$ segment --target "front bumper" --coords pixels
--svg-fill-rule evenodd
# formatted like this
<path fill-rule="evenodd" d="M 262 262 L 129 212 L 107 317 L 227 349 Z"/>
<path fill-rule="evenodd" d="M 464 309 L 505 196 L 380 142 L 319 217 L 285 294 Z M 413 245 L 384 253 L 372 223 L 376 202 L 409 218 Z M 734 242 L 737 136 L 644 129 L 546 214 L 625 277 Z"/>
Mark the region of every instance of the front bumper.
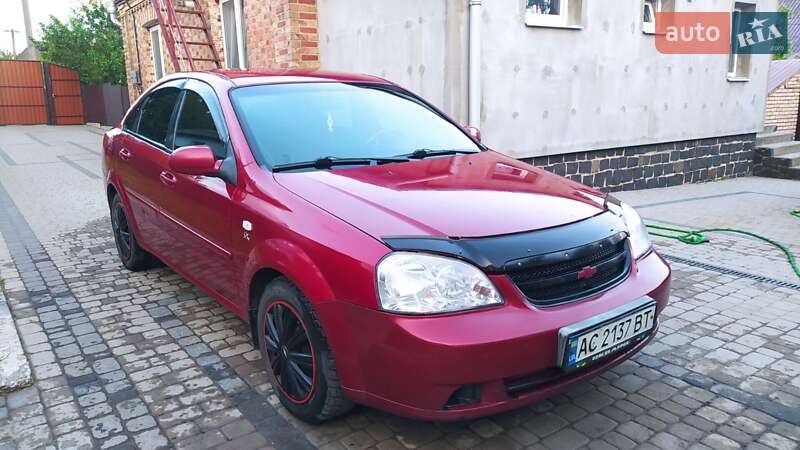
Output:
<path fill-rule="evenodd" d="M 599 295 L 573 303 L 547 308 L 536 308 L 527 301 L 506 276 L 493 276 L 492 280 L 506 301 L 504 305 L 488 309 L 441 316 L 414 317 L 391 314 L 342 302 L 331 302 L 316 306 L 325 330 L 337 330 L 327 335 L 346 394 L 354 401 L 410 417 L 432 420 L 462 420 L 502 412 L 535 402 L 563 391 L 576 384 L 598 375 L 628 358 L 644 347 L 655 334 L 597 364 L 551 379 L 523 392 L 509 393 L 509 382 L 544 373 L 553 373 L 556 366 L 559 329 L 603 313 L 646 295 L 656 300 L 659 315 L 669 298 L 670 268 L 660 256 L 653 252 L 635 263 L 628 278 L 616 287 Z M 465 406 L 444 408 L 453 393 L 465 385 L 479 385 L 480 400 Z"/>

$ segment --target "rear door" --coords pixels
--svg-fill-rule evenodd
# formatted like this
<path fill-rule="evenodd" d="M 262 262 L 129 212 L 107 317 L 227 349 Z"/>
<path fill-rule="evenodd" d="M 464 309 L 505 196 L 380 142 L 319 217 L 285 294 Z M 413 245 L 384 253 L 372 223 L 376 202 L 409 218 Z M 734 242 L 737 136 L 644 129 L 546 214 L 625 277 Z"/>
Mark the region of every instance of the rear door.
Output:
<path fill-rule="evenodd" d="M 231 252 L 231 200 L 236 187 L 234 180 L 226 181 L 217 176 L 200 176 L 179 174 L 167 169 L 167 181 L 163 185 L 163 192 L 160 203 L 165 228 L 172 242 L 164 251 L 163 255 L 171 264 L 177 266 L 222 297 L 232 302 L 238 297 L 233 275 L 234 270 Z M 175 152 L 181 152 L 181 147 L 201 145 L 211 147 L 217 160 L 226 160 L 225 164 L 236 164 L 228 143 L 228 137 L 218 100 L 212 88 L 204 83 L 190 79 L 184 87 L 184 94 L 177 112 L 173 147 Z"/>
<path fill-rule="evenodd" d="M 168 165 L 169 151 L 167 144 L 168 133 L 181 92 L 181 88 L 185 81 L 181 80 L 168 83 L 151 92 L 142 102 L 136 117 L 127 121 L 124 133 L 115 156 L 115 166 L 128 199 L 132 215 L 138 231 L 137 238 L 145 247 L 160 254 L 168 244 L 159 216 L 159 208 L 158 204 L 162 190 L 161 174 Z"/>

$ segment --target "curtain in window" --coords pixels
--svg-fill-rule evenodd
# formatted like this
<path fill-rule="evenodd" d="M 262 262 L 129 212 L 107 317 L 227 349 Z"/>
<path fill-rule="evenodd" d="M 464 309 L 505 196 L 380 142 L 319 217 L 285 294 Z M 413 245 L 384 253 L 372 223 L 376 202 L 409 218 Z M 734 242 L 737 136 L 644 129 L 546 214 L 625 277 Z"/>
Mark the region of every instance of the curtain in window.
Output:
<path fill-rule="evenodd" d="M 527 0 L 527 9 L 532 12 L 537 14 L 558 15 L 559 13 L 559 4 L 560 0 Z"/>

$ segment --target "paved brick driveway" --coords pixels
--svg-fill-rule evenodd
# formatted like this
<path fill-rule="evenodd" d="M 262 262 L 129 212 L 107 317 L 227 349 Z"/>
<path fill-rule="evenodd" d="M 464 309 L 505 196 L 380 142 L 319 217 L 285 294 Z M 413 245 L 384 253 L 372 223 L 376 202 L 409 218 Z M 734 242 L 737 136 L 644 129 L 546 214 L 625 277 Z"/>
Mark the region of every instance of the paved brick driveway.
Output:
<path fill-rule="evenodd" d="M 0 178 L 0 273 L 6 279 L 5 291 L 34 372 L 34 386 L 0 398 L 0 448 L 231 448 L 326 448 L 330 449 L 567 448 L 798 448 L 800 437 L 800 285 L 782 277 L 746 272 L 748 266 L 732 271 L 703 259 L 705 249 L 680 249 L 681 263 L 673 263 L 675 281 L 672 303 L 665 312 L 659 336 L 645 351 L 602 377 L 562 395 L 521 410 L 471 422 L 444 424 L 416 422 L 366 408 L 358 408 L 345 418 L 322 426 L 307 426 L 292 419 L 278 403 L 262 369 L 259 353 L 252 348 L 246 324 L 166 267 L 135 274 L 125 271 L 118 262 L 107 221 L 103 218 L 51 236 L 35 231 Z M 723 254 L 732 242 L 769 261 L 770 249 L 752 241 L 726 236 L 714 251 Z M 658 241 L 665 250 L 672 250 L 670 241 Z"/>

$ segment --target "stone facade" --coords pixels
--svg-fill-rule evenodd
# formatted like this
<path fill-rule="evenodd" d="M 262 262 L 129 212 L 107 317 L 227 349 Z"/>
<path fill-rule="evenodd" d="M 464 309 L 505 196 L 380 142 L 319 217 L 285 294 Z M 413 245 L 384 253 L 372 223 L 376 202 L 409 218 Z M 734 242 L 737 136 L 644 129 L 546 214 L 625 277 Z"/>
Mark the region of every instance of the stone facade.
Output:
<path fill-rule="evenodd" d="M 800 73 L 798 73 L 785 82 L 785 83 L 769 93 L 766 106 L 764 124 L 766 126 L 776 126 L 779 131 L 789 131 L 796 133 L 796 129 L 798 118 L 798 109 L 800 106 Z"/>
<path fill-rule="evenodd" d="M 243 17 L 247 55 L 246 67 L 260 69 L 319 69 L 319 59 L 316 0 L 261 0 L 257 1 L 243 1 Z M 154 8 L 150 0 L 116 0 L 116 6 L 122 27 L 127 73 L 139 70 L 141 83 L 128 82 L 130 98 L 135 99 L 156 81 L 149 29 L 158 24 Z M 225 61 L 219 0 L 194 0 L 204 10 L 217 51 Z M 164 57 L 164 75 L 175 72 L 166 46 L 162 38 L 162 53 Z M 193 57 L 210 58 L 210 50 L 193 45 L 192 50 Z M 198 61 L 198 70 L 210 70 L 215 68 L 214 62 Z M 184 6 L 185 0 L 175 0 L 175 7 Z M 199 25 L 199 19 L 195 19 L 188 25 Z M 195 30 L 186 30 L 187 33 L 200 33 Z M 187 40 L 205 40 L 197 39 L 187 36 Z"/>
<path fill-rule="evenodd" d="M 552 172 L 593 187 L 609 192 L 664 187 L 736 177 L 751 174 L 756 134 L 745 134 L 668 143 L 536 157 L 525 160 Z"/>

